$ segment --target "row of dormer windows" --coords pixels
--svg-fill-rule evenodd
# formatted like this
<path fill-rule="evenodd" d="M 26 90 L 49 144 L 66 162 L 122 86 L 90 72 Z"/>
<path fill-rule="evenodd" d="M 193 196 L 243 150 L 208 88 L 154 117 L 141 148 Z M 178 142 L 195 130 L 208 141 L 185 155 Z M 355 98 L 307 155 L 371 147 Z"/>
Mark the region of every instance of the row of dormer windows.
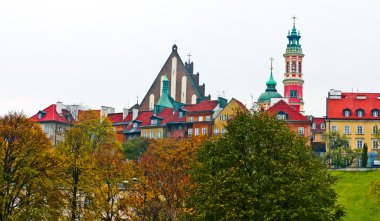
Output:
<path fill-rule="evenodd" d="M 347 108 L 343 110 L 343 113 L 344 117 L 350 117 L 352 114 L 350 109 Z M 359 117 L 364 117 L 365 113 L 363 109 L 357 109 L 356 112 L 356 116 Z M 373 109 L 371 112 L 372 117 L 379 117 L 379 110 L 377 109 Z"/>

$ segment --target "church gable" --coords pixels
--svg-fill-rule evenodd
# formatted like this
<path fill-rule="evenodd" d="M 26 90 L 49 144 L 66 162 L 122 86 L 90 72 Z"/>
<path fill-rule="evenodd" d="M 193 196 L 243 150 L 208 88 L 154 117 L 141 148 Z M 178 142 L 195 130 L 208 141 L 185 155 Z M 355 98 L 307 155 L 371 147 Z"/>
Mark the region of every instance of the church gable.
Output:
<path fill-rule="evenodd" d="M 199 100 L 203 100 L 205 98 L 204 94 L 205 88 L 204 84 L 200 86 L 199 83 L 199 74 L 193 74 L 193 63 L 183 63 L 177 51 L 177 46 L 173 44 L 171 54 L 167 60 L 143 99 L 140 106 L 140 111 L 148 110 L 152 110 L 154 106 L 158 101 L 162 94 L 162 82 L 165 76 L 169 79 L 169 94 L 175 101 L 180 102 L 186 104 L 190 104 L 195 103 Z"/>

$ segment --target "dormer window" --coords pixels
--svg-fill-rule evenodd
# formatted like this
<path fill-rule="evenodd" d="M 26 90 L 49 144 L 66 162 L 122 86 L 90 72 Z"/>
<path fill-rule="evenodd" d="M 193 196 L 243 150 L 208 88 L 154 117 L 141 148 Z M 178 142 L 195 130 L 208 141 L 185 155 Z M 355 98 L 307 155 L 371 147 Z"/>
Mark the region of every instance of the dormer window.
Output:
<path fill-rule="evenodd" d="M 158 122 L 157 119 L 151 119 L 151 125 L 157 125 Z"/>
<path fill-rule="evenodd" d="M 40 119 L 44 116 L 43 115 L 40 111 L 40 113 L 38 113 L 38 119 Z"/>
<path fill-rule="evenodd" d="M 321 123 L 320 126 L 321 129 L 325 129 L 325 123 Z"/>
<path fill-rule="evenodd" d="M 179 114 L 179 118 L 185 117 L 184 116 L 184 112 L 180 111 Z"/>
<path fill-rule="evenodd" d="M 277 114 L 277 119 L 282 120 L 287 120 L 287 118 L 288 118 L 286 113 L 282 111 Z"/>
<path fill-rule="evenodd" d="M 344 109 L 343 111 L 344 117 L 350 117 L 351 115 L 351 110 L 349 109 Z"/>
<path fill-rule="evenodd" d="M 357 117 L 363 117 L 364 115 L 364 110 L 360 109 L 358 110 L 357 111 Z"/>
<path fill-rule="evenodd" d="M 138 127 L 138 123 L 134 122 L 136 123 L 133 123 L 133 128 L 137 128 Z"/>
<path fill-rule="evenodd" d="M 372 117 L 379 117 L 379 110 L 375 109 L 373 110 L 372 111 Z"/>

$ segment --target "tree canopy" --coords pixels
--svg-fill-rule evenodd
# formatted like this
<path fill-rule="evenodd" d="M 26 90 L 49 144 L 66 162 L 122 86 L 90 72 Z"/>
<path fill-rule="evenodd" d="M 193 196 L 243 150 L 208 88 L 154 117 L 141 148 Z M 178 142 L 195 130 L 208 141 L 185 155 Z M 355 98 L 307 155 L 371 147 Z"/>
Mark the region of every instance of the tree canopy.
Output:
<path fill-rule="evenodd" d="M 265 113 L 259 113 L 252 115 L 247 113 L 239 112 L 234 119 L 226 125 L 227 132 L 224 137 L 214 141 L 208 141 L 198 153 L 195 164 L 192 170 L 192 181 L 196 187 L 191 200 L 191 206 L 195 211 L 196 219 L 203 220 L 339 220 L 343 215 L 343 207 L 336 202 L 337 196 L 331 185 L 337 180 L 327 171 L 326 167 L 311 150 L 306 141 L 291 131 L 284 121 L 279 120 Z"/>

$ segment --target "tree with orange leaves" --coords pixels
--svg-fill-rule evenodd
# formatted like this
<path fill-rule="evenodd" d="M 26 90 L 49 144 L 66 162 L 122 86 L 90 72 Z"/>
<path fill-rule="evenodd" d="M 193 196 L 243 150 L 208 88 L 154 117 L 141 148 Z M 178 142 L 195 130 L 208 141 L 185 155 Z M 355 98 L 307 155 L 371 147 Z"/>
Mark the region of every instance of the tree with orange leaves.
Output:
<path fill-rule="evenodd" d="M 188 171 L 190 170 L 192 160 L 196 152 L 200 148 L 203 139 L 199 139 L 174 141 L 170 139 L 151 140 L 147 151 L 140 159 L 138 163 L 138 167 L 144 175 L 143 179 L 140 183 L 140 205 L 135 206 L 139 212 L 139 216 L 152 220 L 177 220 L 186 214 L 186 203 L 192 187 L 189 182 L 190 179 Z"/>

